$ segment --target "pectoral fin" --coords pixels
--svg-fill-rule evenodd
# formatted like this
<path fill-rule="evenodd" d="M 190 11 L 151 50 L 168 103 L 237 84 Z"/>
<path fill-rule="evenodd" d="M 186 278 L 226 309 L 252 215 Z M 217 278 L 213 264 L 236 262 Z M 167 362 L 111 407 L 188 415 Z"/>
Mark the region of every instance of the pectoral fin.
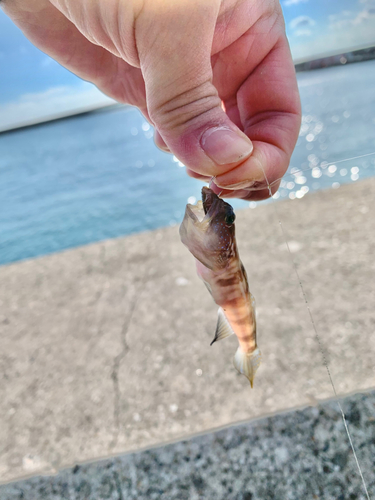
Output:
<path fill-rule="evenodd" d="M 215 336 L 213 340 L 210 345 L 219 340 L 226 338 L 230 336 L 234 333 L 226 317 L 222 308 L 219 308 L 218 313 L 218 320 L 215 333 Z"/>

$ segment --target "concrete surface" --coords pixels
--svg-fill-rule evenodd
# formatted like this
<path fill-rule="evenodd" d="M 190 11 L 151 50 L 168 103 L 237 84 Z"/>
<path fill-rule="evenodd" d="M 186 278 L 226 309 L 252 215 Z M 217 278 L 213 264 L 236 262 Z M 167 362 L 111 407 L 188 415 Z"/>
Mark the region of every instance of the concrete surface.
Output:
<path fill-rule="evenodd" d="M 41 477 L 5 486 L 0 486 L 0 498 L 4 500 L 195 500 L 203 499 L 236 500 L 366 500 L 365 491 L 335 402 L 331 401 L 318 407 L 309 408 L 243 424 L 174 444 L 93 464 L 88 464 L 63 471 L 54 477 Z M 347 397 L 342 403 L 356 446 L 356 450 L 370 498 L 375 498 L 375 392 Z"/>
<path fill-rule="evenodd" d="M 112 240 L 0 268 L 0 377 L 0 476 L 3 482 L 34 474 L 53 472 L 73 464 L 155 445 L 239 421 L 316 403 L 332 396 L 332 390 L 322 358 L 274 211 L 276 205 L 286 231 L 310 304 L 338 393 L 343 395 L 375 386 L 374 298 L 375 255 L 374 207 L 375 179 L 309 195 L 301 200 L 284 201 L 238 212 L 237 229 L 240 251 L 258 307 L 259 344 L 263 354 L 263 363 L 256 376 L 254 390 L 233 368 L 232 361 L 237 339 L 231 338 L 210 347 L 216 322 L 216 308 L 205 288 L 196 276 L 193 259 L 179 240 L 177 227 Z"/>

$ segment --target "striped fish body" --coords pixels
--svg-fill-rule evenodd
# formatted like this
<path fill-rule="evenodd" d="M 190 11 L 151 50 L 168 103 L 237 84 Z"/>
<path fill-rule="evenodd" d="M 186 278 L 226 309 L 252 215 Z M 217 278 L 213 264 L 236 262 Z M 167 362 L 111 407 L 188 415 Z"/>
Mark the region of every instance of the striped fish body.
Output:
<path fill-rule="evenodd" d="M 240 260 L 235 237 L 234 214 L 232 207 L 221 199 L 208 188 L 202 188 L 202 201 L 194 205 L 187 205 L 185 216 L 180 228 L 181 241 L 186 245 L 197 261 L 197 271 L 219 308 L 218 321 L 213 343 L 234 334 L 238 337 L 239 346 L 234 359 L 234 364 L 237 370 L 248 378 L 252 387 L 255 373 L 260 363 L 261 355 L 257 346 L 256 335 L 255 301 L 249 290 L 246 272 Z"/>
<path fill-rule="evenodd" d="M 212 296 L 216 304 L 221 308 L 230 327 L 230 330 L 237 336 L 241 349 L 247 353 L 252 353 L 257 348 L 256 337 L 255 301 L 249 289 L 246 272 L 237 254 L 228 264 L 228 267 L 222 272 L 216 273 L 206 268 L 197 260 L 197 270 L 198 276 L 204 281 Z M 219 340 L 215 337 L 214 341 Z"/>

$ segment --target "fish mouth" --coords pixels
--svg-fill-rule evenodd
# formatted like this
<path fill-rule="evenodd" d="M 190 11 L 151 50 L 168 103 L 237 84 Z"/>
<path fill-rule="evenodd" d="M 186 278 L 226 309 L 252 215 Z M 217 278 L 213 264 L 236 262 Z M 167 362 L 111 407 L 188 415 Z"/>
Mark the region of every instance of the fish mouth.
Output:
<path fill-rule="evenodd" d="M 209 188 L 203 186 L 202 193 L 202 200 L 199 200 L 195 205 L 189 204 L 186 207 L 185 215 L 179 230 L 182 243 L 186 246 L 196 259 L 209 269 L 219 271 L 225 267 L 230 256 L 230 250 L 233 246 L 234 236 L 234 215 L 232 207 L 219 197 Z M 228 217 L 232 218 L 228 223 Z"/>
<path fill-rule="evenodd" d="M 221 204 L 226 203 L 216 195 L 211 189 L 207 187 L 203 187 L 201 192 L 202 200 L 198 200 L 196 205 L 188 204 L 186 208 L 186 214 L 196 225 L 196 223 L 200 224 L 204 222 L 208 223 L 220 208 Z"/>
<path fill-rule="evenodd" d="M 201 223 L 204 219 L 206 214 L 201 200 L 197 200 L 199 201 L 195 204 L 197 205 L 188 204 L 186 207 L 186 212 L 185 216 L 187 216 L 191 219 L 193 223 Z"/>

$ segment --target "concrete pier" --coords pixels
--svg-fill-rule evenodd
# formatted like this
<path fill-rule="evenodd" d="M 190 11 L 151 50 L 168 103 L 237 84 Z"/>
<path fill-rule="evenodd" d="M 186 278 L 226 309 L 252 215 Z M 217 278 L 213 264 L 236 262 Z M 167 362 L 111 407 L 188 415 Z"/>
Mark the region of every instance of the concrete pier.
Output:
<path fill-rule="evenodd" d="M 179 240 L 177 226 L 94 244 L 0 268 L 0 447 L 0 478 L 4 482 L 36 474 L 56 472 L 63 467 L 177 440 L 226 425 L 291 409 L 312 406 L 335 395 L 322 356 L 322 349 L 338 394 L 345 395 L 375 387 L 375 259 L 374 203 L 375 179 L 307 195 L 303 199 L 277 202 L 238 212 L 236 224 L 240 254 L 248 273 L 250 288 L 257 301 L 259 343 L 263 359 L 252 391 L 246 379 L 236 373 L 232 363 L 237 339 L 231 338 L 210 347 L 216 323 L 216 306 L 196 275 L 193 258 Z M 278 222 L 280 217 L 319 333 L 318 343 Z"/>

